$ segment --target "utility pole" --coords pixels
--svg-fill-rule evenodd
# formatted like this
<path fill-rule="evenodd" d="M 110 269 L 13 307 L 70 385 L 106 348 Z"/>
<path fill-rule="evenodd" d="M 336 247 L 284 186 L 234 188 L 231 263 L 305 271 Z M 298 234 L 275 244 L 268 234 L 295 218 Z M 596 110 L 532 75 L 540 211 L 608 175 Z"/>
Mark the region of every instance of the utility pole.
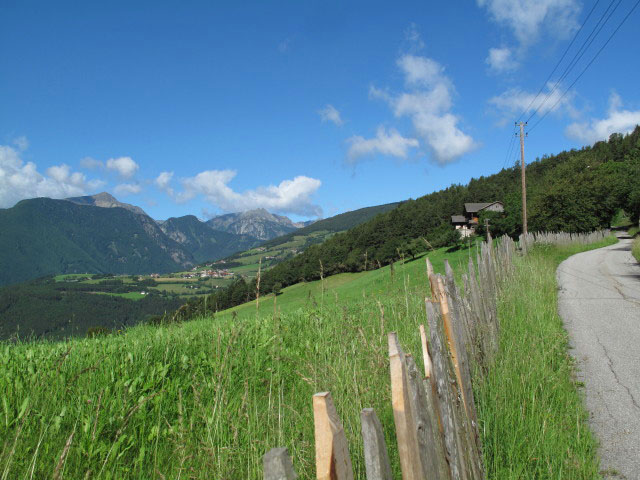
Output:
<path fill-rule="evenodd" d="M 524 158 L 524 136 L 525 138 L 524 128 L 527 124 L 527 122 L 521 122 L 515 124 L 520 128 L 519 138 L 520 136 L 521 163 L 521 170 L 522 192 L 522 208 L 523 230 L 523 234 L 526 236 L 528 232 L 527 219 L 526 191 L 525 163 Z"/>

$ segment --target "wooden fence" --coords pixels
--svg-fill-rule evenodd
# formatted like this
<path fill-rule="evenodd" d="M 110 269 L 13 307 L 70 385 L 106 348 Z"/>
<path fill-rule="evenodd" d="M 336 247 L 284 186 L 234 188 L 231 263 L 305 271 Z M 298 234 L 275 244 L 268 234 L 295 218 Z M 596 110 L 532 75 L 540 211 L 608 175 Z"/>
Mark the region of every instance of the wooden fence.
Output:
<path fill-rule="evenodd" d="M 489 369 L 497 351 L 500 326 L 497 315 L 497 299 L 500 288 L 512 272 L 516 243 L 506 235 L 497 242 L 481 242 L 475 264 L 470 257 L 466 271 L 461 276 L 462 289 L 455 281 L 454 272 L 445 260 L 445 275 L 434 274 L 430 261 L 426 260 L 431 296 L 425 300 L 428 330 L 420 324 L 420 332 L 424 372 L 421 372 L 412 356 L 404 353 L 395 333 L 389 333 L 388 338 L 392 401 L 397 444 L 403 480 L 433 479 L 472 480 L 484 478 L 482 450 L 472 389 L 472 379 Z M 317 480 L 349 480 L 354 478 L 346 437 L 329 392 L 313 395 Z M 367 480 L 392 480 L 391 468 L 381 424 L 374 410 L 366 407 L 360 414 Z M 599 242 L 611 234 L 608 229 L 584 234 L 552 233 L 532 233 L 520 236 L 519 246 L 524 254 L 536 244 L 568 245 Z M 291 460 L 285 447 L 269 450 L 264 457 L 264 480 L 291 480 L 297 477 Z"/>
<path fill-rule="evenodd" d="M 454 272 L 445 260 L 445 275 L 434 274 L 430 262 L 426 259 L 431 295 L 425 302 L 428 329 L 422 324 L 418 333 L 421 339 L 423 372 L 411 356 L 404 353 L 395 333 L 389 333 L 388 338 L 392 401 L 397 444 L 403 480 L 431 479 L 472 480 L 484 478 L 482 450 L 472 389 L 472 377 L 488 369 L 498 348 L 499 323 L 497 316 L 497 297 L 500 287 L 511 272 L 516 245 L 510 238 L 504 237 L 495 243 L 482 243 L 477 254 L 475 265 L 471 258 L 462 278 L 462 288 L 455 282 Z M 329 392 L 313 395 L 317 480 L 348 480 L 354 477 L 346 436 Z M 367 480 L 388 480 L 392 478 L 390 463 L 380 421 L 373 409 L 365 408 L 360 414 Z M 286 448 L 274 448 L 263 457 L 264 480 L 288 480 L 298 478 Z"/>
<path fill-rule="evenodd" d="M 585 244 L 589 244 L 601 241 L 612 234 L 609 229 L 605 229 L 586 233 L 547 232 L 528 233 L 527 235 L 521 234 L 519 238 L 519 244 L 524 249 L 530 248 L 537 244 L 556 245 Z"/>

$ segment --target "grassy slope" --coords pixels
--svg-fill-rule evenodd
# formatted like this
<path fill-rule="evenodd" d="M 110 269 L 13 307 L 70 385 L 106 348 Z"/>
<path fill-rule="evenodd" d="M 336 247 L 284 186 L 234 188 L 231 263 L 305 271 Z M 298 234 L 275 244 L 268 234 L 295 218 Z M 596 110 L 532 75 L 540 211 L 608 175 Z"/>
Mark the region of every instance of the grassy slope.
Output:
<path fill-rule="evenodd" d="M 149 478 L 155 471 L 174 479 L 180 473 L 191 478 L 261 478 L 261 455 L 272 446 L 288 446 L 301 479 L 313 477 L 313 419 L 310 396 L 317 391 L 331 390 L 348 437 L 357 478 L 365 478 L 360 439 L 359 410 L 374 406 L 383 424 L 395 473 L 399 475 L 390 398 L 386 333 L 395 329 L 408 352 L 419 354 L 417 325 L 424 322 L 423 298 L 427 291 L 422 259 L 396 266 L 393 280 L 388 266 L 375 272 L 334 276 L 322 281 L 288 287 L 277 299 L 278 314 L 274 317 L 273 296 L 262 300 L 259 312 L 253 302 L 212 318 L 166 327 L 137 327 L 120 336 L 53 344 L 45 343 L 0 346 L 0 437 L 3 441 L 0 468 L 10 478 L 22 478 L 34 468 L 34 479 L 51 475 L 72 432 L 74 436 L 64 464 L 66 478 L 99 478 Z M 543 318 L 536 313 L 533 327 L 520 297 L 509 294 L 501 305 L 504 337 L 500 359 L 478 391 L 486 454 L 494 476 L 558 478 L 559 474 L 539 467 L 565 465 L 562 478 L 591 478 L 595 467 L 591 437 L 578 437 L 584 415 L 571 382 L 564 333 L 554 312 L 553 261 L 547 255 L 533 255 L 521 268 L 520 287 L 536 293 L 540 276 L 545 278 L 543 303 L 550 327 L 542 329 Z M 467 259 L 465 250 L 447 254 L 441 251 L 430 255 L 437 270 L 442 271 L 442 259 L 448 256 L 454 266 Z M 556 399 L 555 393 L 561 385 L 563 402 Z M 504 466 L 517 461 L 510 473 Z M 545 417 L 544 408 L 554 407 Z"/>

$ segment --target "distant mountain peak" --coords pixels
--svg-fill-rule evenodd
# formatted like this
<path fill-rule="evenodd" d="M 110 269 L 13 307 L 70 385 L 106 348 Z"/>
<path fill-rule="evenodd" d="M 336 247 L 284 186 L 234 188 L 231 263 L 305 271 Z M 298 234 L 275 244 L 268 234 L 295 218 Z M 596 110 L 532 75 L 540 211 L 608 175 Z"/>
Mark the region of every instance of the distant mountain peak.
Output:
<path fill-rule="evenodd" d="M 206 222 L 212 229 L 223 231 L 230 233 L 248 235 L 261 240 L 268 240 L 289 233 L 300 228 L 287 217 L 268 212 L 265 208 L 258 208 L 252 210 L 236 213 L 223 214 L 212 218 Z"/>
<path fill-rule="evenodd" d="M 79 205 L 87 205 L 105 208 L 113 208 L 117 207 L 126 209 L 134 213 L 148 216 L 144 210 L 137 206 L 121 202 L 107 192 L 102 192 L 97 194 L 88 196 L 74 197 L 66 198 L 66 200 Z"/>

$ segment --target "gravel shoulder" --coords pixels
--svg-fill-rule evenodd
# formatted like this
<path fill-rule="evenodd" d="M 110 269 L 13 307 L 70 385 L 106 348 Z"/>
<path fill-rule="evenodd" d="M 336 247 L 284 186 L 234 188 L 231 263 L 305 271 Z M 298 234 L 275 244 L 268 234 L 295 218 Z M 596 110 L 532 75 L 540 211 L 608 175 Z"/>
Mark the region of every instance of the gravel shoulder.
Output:
<path fill-rule="evenodd" d="M 590 424 L 600 443 L 601 469 L 604 478 L 640 479 L 640 267 L 631 254 L 631 239 L 621 234 L 619 243 L 611 246 L 574 255 L 562 263 L 557 270 L 559 293 L 559 311 L 570 337 L 572 353 L 577 362 L 578 380 L 584 382 L 586 407 L 590 413 Z"/>

